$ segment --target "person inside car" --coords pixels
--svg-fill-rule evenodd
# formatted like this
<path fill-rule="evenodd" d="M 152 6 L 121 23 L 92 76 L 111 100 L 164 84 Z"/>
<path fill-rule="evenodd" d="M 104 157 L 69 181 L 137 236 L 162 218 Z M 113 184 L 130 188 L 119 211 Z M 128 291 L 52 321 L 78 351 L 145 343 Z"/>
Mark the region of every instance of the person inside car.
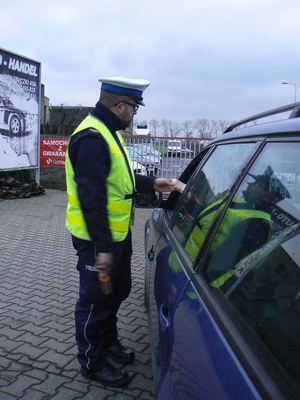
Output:
<path fill-rule="evenodd" d="M 209 265 L 207 269 L 211 287 L 218 287 L 223 286 L 228 279 L 233 275 L 234 267 L 243 259 L 261 247 L 270 240 L 274 235 L 278 233 L 278 229 L 272 220 L 272 214 L 277 203 L 286 198 L 290 198 L 290 194 L 279 179 L 276 178 L 272 168 L 268 166 L 264 173 L 260 175 L 247 174 L 255 180 L 252 182 L 248 182 L 246 189 L 242 191 L 242 199 L 239 197 L 235 197 L 230 204 L 226 212 L 226 215 L 219 228 L 210 250 Z"/>

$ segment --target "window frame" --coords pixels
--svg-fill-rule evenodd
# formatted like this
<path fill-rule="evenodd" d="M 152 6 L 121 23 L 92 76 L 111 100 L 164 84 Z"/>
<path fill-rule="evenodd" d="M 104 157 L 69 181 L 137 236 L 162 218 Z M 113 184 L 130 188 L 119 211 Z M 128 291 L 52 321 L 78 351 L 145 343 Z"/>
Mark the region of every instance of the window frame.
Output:
<path fill-rule="evenodd" d="M 185 170 L 184 170 L 182 174 L 178 179 L 182 182 L 186 184 L 201 167 L 210 156 L 216 147 L 211 145 L 205 148 L 194 158 L 192 160 Z M 178 206 L 179 201 L 180 203 L 181 193 L 174 191 L 170 193 L 170 194 L 164 204 L 164 209 L 167 210 L 167 216 L 169 225 L 172 230 L 174 223 L 174 215 Z"/>

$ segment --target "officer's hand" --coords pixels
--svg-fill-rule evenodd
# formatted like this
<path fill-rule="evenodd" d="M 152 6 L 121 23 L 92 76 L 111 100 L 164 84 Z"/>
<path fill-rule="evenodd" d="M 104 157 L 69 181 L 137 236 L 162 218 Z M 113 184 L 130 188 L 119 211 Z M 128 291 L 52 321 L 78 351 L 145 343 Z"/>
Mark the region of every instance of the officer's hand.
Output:
<path fill-rule="evenodd" d="M 98 254 L 95 261 L 95 266 L 98 270 L 99 276 L 102 277 L 106 277 L 110 273 L 112 262 L 112 254 L 110 253 L 98 253 Z"/>
<path fill-rule="evenodd" d="M 157 178 L 154 180 L 154 184 L 153 187 L 155 191 L 162 192 L 169 192 L 174 190 L 175 188 L 175 186 L 176 180 L 163 178 Z"/>

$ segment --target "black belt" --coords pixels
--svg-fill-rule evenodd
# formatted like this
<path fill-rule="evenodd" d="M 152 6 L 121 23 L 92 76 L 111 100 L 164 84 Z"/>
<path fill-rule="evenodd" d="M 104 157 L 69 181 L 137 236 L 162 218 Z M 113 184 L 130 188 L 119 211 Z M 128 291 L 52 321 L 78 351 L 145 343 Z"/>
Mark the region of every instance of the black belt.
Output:
<path fill-rule="evenodd" d="M 124 198 L 125 199 L 133 199 L 135 197 L 136 193 L 135 191 L 134 193 L 125 195 Z"/>

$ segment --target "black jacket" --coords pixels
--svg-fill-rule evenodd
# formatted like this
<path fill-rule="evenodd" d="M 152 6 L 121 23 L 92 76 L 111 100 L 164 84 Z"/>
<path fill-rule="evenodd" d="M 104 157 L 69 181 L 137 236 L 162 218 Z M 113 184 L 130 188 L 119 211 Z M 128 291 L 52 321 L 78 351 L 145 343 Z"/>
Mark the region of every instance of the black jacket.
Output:
<path fill-rule="evenodd" d="M 107 200 L 106 185 L 106 179 L 109 173 L 111 161 L 109 148 L 107 143 L 99 133 L 92 130 L 85 130 L 74 136 L 71 141 L 69 147 L 69 155 L 75 174 L 75 180 L 78 186 L 78 195 L 83 213 L 89 233 L 95 246 L 97 252 L 110 252 L 113 241 L 109 227 L 108 218 L 106 207 Z M 114 136 L 116 131 L 125 129 L 121 121 L 107 108 L 98 102 L 90 114 L 103 122 Z M 136 188 L 138 192 L 152 193 L 155 177 L 151 176 L 147 177 L 136 174 Z"/>

